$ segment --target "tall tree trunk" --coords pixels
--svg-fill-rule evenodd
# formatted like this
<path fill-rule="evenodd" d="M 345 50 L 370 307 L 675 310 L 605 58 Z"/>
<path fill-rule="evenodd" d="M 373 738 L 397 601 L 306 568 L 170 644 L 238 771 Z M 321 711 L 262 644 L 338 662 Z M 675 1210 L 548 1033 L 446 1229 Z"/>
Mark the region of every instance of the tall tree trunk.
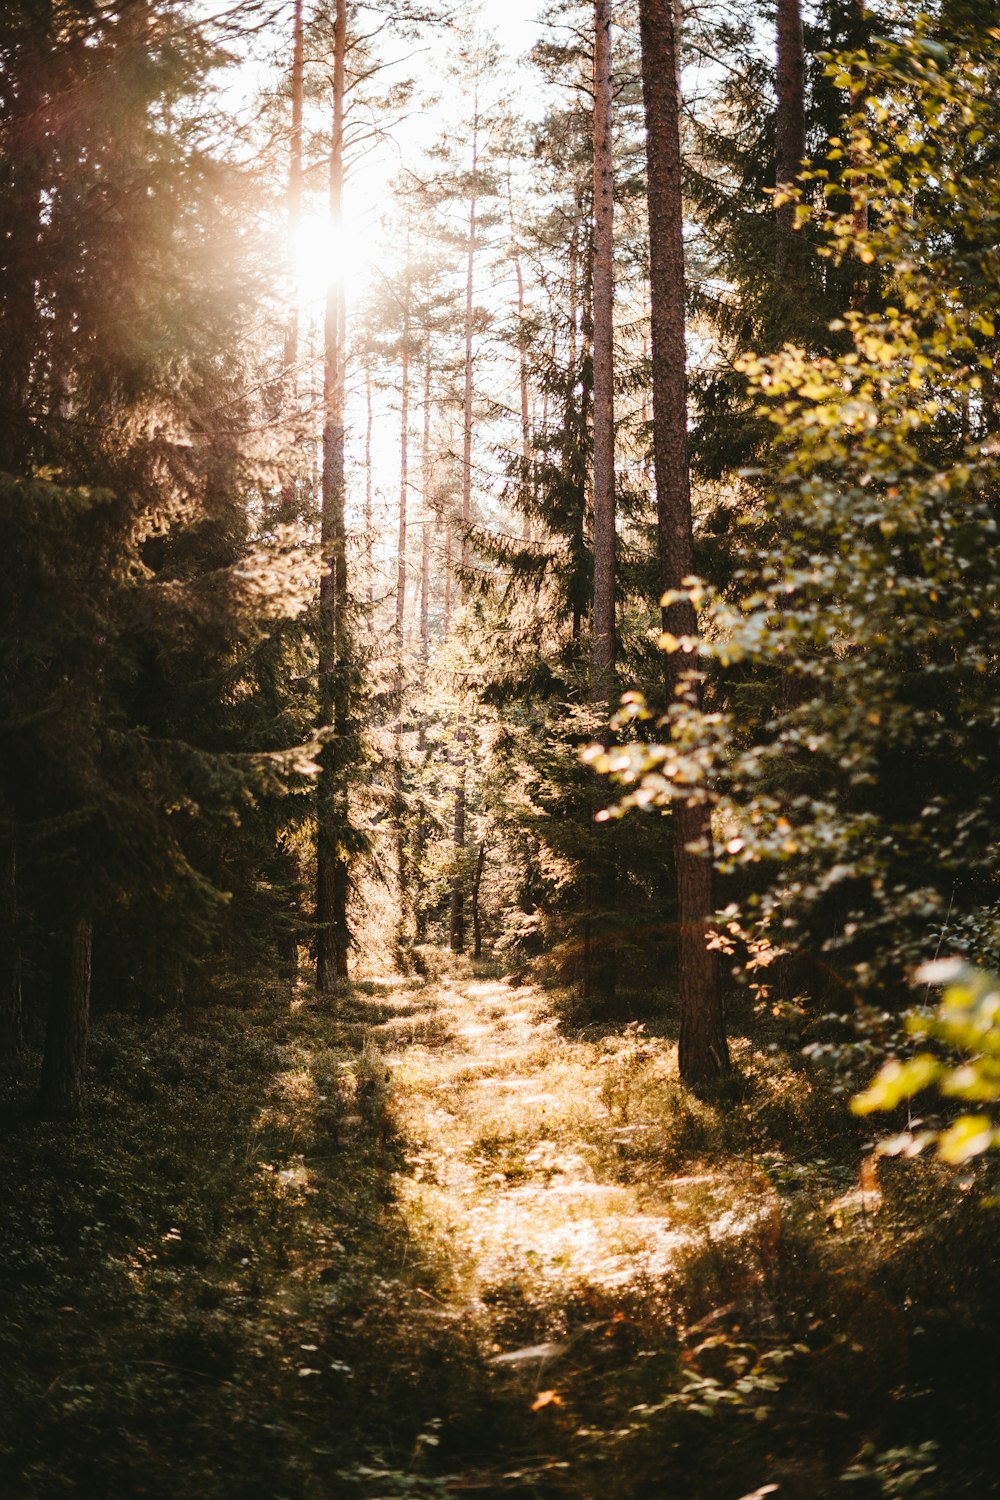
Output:
<path fill-rule="evenodd" d="M 449 945 L 452 952 L 463 952 L 465 947 L 466 933 L 464 891 L 464 858 L 466 830 L 466 764 L 465 743 L 466 737 L 464 726 L 460 724 L 456 734 L 457 749 L 456 754 L 458 777 L 455 793 L 453 823 L 453 837 L 455 866 L 451 882 L 450 901 Z"/>
<path fill-rule="evenodd" d="M 395 617 L 397 660 L 401 664 L 403 641 L 407 569 L 406 561 L 409 474 L 408 465 L 410 346 L 410 276 L 407 268 L 403 290 L 402 307 L 403 318 L 400 363 L 400 392 L 401 406 L 400 429 L 400 476 L 397 541 L 397 565 Z"/>
<path fill-rule="evenodd" d="M 347 975 L 350 936 L 348 927 L 349 861 L 346 844 L 349 816 L 344 743 L 349 724 L 347 612 L 348 588 L 345 522 L 344 410 L 345 300 L 342 279 L 328 288 L 324 325 L 324 406 L 321 541 L 323 568 L 320 586 L 318 644 L 318 689 L 320 725 L 333 727 L 334 739 L 323 748 L 317 792 L 317 989 L 327 994 Z M 347 0 L 337 0 L 334 26 L 333 122 L 330 159 L 329 202 L 331 225 L 337 235 L 342 225 L 345 75 Z"/>
<path fill-rule="evenodd" d="M 403 750 L 402 745 L 404 674 L 404 631 L 407 570 L 406 561 L 409 480 L 408 465 L 410 358 L 410 306 L 411 280 L 409 266 L 409 236 L 407 236 L 407 261 L 403 291 L 400 385 L 401 403 L 400 436 L 400 480 L 398 520 L 395 625 L 395 683 L 396 713 L 393 729 L 393 771 L 394 813 L 398 898 L 398 939 L 401 945 L 405 942 L 407 928 L 406 913 L 410 894 L 407 881 L 403 791 Z"/>
<path fill-rule="evenodd" d="M 430 333 L 428 329 L 424 369 L 421 480 L 424 515 L 421 524 L 421 548 L 418 608 L 420 703 L 418 722 L 417 752 L 422 762 L 426 763 L 427 751 L 426 677 L 429 660 L 430 532 L 435 523 L 431 506 L 432 465 L 431 460 L 431 405 L 432 351 Z M 430 829 L 425 808 L 421 800 L 414 827 L 413 890 L 414 925 L 416 941 L 422 942 L 426 935 L 424 856 Z"/>
<path fill-rule="evenodd" d="M 571 403 L 578 376 L 577 366 L 578 356 L 578 319 L 579 237 L 579 202 L 576 203 L 577 214 L 570 237 L 568 249 L 568 299 L 569 309 L 568 332 L 568 357 L 569 389 L 568 396 Z"/>
<path fill-rule="evenodd" d="M 778 193 L 794 187 L 798 180 L 805 154 L 805 69 L 802 19 L 799 0 L 777 0 L 777 58 L 776 69 L 777 101 L 775 123 L 775 184 Z M 799 259 L 794 229 L 795 203 L 787 202 L 778 205 L 775 211 L 777 236 L 775 268 L 779 283 L 794 293 L 798 281 Z"/>
<path fill-rule="evenodd" d="M 473 928 L 473 956 L 477 961 L 482 955 L 482 934 L 480 900 L 481 885 L 486 853 L 486 845 L 485 840 L 480 843 L 477 861 L 471 891 L 471 909 Z"/>
<path fill-rule="evenodd" d="M 286 197 L 289 249 L 294 263 L 299 247 L 298 243 L 301 230 L 303 189 L 303 89 L 304 67 L 303 0 L 294 0 L 293 21 L 293 56 L 291 82 L 291 117 L 288 184 Z M 294 434 L 298 405 L 299 317 L 299 291 L 297 279 L 293 276 L 288 317 L 285 330 L 283 356 L 283 394 L 284 416 Z M 290 455 L 290 472 L 282 487 L 281 518 L 287 523 L 294 519 L 296 508 L 296 481 L 294 475 L 294 456 Z"/>
<path fill-rule="evenodd" d="M 593 70 L 593 172 L 592 315 L 584 323 L 592 328 L 593 516 L 593 587 L 590 692 L 591 703 L 602 716 L 610 711 L 614 697 L 615 645 L 615 522 L 613 288 L 614 221 L 611 104 L 612 99 L 611 0 L 595 0 Z M 596 833 L 585 879 L 584 998 L 609 1005 L 615 995 L 617 959 L 614 935 L 601 915 L 613 910 L 616 903 L 616 876 L 612 828 Z"/>
<path fill-rule="evenodd" d="M 18 917 L 16 839 L 13 830 L 0 840 L 0 1074 L 18 1068 L 23 1041 L 23 1011 L 20 942 Z"/>
<path fill-rule="evenodd" d="M 424 516 L 421 525 L 421 554 L 419 600 L 419 626 L 420 658 L 422 669 L 426 669 L 429 658 L 429 594 L 430 572 L 430 530 L 432 523 L 431 486 L 431 399 L 432 353 L 429 332 L 425 358 L 423 397 L 422 476 L 422 495 Z M 421 735 L 425 733 L 425 716 L 421 713 Z"/>
<path fill-rule="evenodd" d="M 462 527 L 461 554 L 462 589 L 469 556 L 468 534 L 472 513 L 472 443 L 473 421 L 473 329 L 475 256 L 477 245 L 478 174 L 479 130 L 478 87 L 474 97 L 471 173 L 464 328 L 465 349 L 463 407 Z"/>
<path fill-rule="evenodd" d="M 590 692 L 592 703 L 604 709 L 614 698 L 615 618 L 615 501 L 613 353 L 613 181 L 611 114 L 612 80 L 610 35 L 612 0 L 595 0 L 593 144 L 593 449 L 593 529 L 594 585 Z"/>
<path fill-rule="evenodd" d="M 524 278 L 519 244 L 516 233 L 510 169 L 508 165 L 506 184 L 507 188 L 508 216 L 517 289 L 517 304 L 521 438 L 523 473 L 522 493 L 526 496 L 529 492 L 531 465 L 531 434 L 527 353 L 527 336 L 525 314 Z M 532 535 L 532 515 L 526 503 L 522 510 L 522 540 L 530 542 Z"/>
<path fill-rule="evenodd" d="M 89 917 L 79 916 L 73 922 L 66 947 L 62 974 L 57 972 L 48 1018 L 41 1076 L 39 1100 L 42 1111 L 49 1118 L 74 1118 L 80 1114 L 82 1099 L 82 1081 L 89 1032 L 92 950 L 92 923 Z"/>
<path fill-rule="evenodd" d="M 866 170 L 868 166 L 867 151 L 861 142 L 852 139 L 850 154 L 851 179 L 850 183 L 852 228 L 856 239 L 864 242 L 869 230 L 869 186 Z M 849 42 L 853 49 L 867 48 L 870 40 L 871 28 L 868 18 L 866 0 L 853 0 Z M 855 263 L 851 302 L 852 308 L 863 309 L 868 301 L 870 274 L 860 257 Z M 863 114 L 867 97 L 867 81 L 863 72 L 852 75 L 851 92 L 851 115 L 857 118 Z"/>
<path fill-rule="evenodd" d="M 670 0 L 640 0 L 643 91 L 647 138 L 654 440 L 661 589 L 676 591 L 693 570 L 693 534 L 688 447 L 682 189 L 674 16 Z M 708 926 L 713 908 L 713 859 L 710 811 L 702 802 L 675 803 L 673 815 L 677 883 L 680 1028 L 679 1067 L 685 1083 L 699 1084 L 727 1070 L 729 1063 L 715 954 L 707 946 Z M 697 703 L 698 686 L 685 675 L 684 653 L 672 652 L 664 655 L 668 705 L 682 695 Z M 663 627 L 677 636 L 696 637 L 697 619 L 691 600 L 684 598 L 663 607 Z"/>
<path fill-rule="evenodd" d="M 571 427 L 575 420 L 575 406 L 582 365 L 578 355 L 579 283 L 579 232 L 580 204 L 578 198 L 575 205 L 577 211 L 569 240 L 568 295 L 569 310 L 568 325 L 567 373 L 566 385 L 564 431 Z M 575 585 L 572 592 L 571 615 L 571 638 L 575 646 L 581 635 L 583 602 L 581 596 L 582 590 Z M 582 513 L 576 520 L 576 534 L 572 540 L 578 553 L 582 550 L 582 542 L 585 526 L 585 519 Z"/>
<path fill-rule="evenodd" d="M 372 448 L 373 412 L 371 370 L 371 353 L 366 351 L 365 360 L 366 420 L 365 439 L 365 490 L 364 515 L 367 585 L 367 604 L 371 610 L 374 600 L 373 516 L 372 501 L 373 486 L 372 469 Z"/>

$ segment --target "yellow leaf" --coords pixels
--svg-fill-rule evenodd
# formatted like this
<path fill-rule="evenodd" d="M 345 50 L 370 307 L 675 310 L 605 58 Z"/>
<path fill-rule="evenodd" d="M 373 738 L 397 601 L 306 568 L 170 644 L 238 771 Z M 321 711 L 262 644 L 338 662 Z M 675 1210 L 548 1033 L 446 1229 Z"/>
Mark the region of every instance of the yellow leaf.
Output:
<path fill-rule="evenodd" d="M 539 1393 L 532 1404 L 531 1411 L 537 1411 L 549 1405 L 562 1406 L 563 1404 L 561 1397 L 553 1390 L 547 1390 Z"/>
<path fill-rule="evenodd" d="M 979 1115 L 960 1116 L 938 1140 L 938 1153 L 941 1159 L 953 1165 L 959 1165 L 988 1150 L 993 1143 L 994 1132 L 989 1116 Z"/>

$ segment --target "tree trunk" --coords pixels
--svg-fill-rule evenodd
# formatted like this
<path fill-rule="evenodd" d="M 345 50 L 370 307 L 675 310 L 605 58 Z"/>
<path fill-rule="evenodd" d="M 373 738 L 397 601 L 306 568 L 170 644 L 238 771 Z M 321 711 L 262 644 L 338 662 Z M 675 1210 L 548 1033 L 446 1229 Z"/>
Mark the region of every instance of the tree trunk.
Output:
<path fill-rule="evenodd" d="M 89 1030 L 92 952 L 92 922 L 88 917 L 75 918 L 69 935 L 64 972 L 57 975 L 48 1018 L 41 1076 L 39 1101 L 43 1114 L 50 1118 L 74 1118 L 80 1114 L 82 1099 L 82 1081 Z"/>
<path fill-rule="evenodd" d="M 20 943 L 18 922 L 16 840 L 12 830 L 0 843 L 0 1074 L 18 1069 L 23 1042 L 23 1009 Z"/>
<path fill-rule="evenodd" d="M 400 422 L 400 469 L 397 550 L 397 564 L 395 624 L 397 659 L 402 659 L 407 568 L 406 561 L 409 480 L 408 473 L 409 386 L 410 356 L 410 277 L 408 268 L 405 276 L 402 299 L 402 334 L 400 368 L 401 417 Z"/>
<path fill-rule="evenodd" d="M 304 55 L 303 10 L 302 0 L 294 0 L 293 21 L 293 57 L 291 83 L 291 117 L 289 171 L 287 191 L 288 233 L 289 248 L 294 267 L 302 216 L 303 176 L 302 148 Z M 293 274 L 289 313 L 285 331 L 283 357 L 283 399 L 285 418 L 294 437 L 298 399 L 299 320 L 299 287 Z M 287 523 L 294 519 L 296 508 L 296 483 L 294 475 L 294 455 L 289 455 L 290 473 L 282 488 L 281 518 Z"/>
<path fill-rule="evenodd" d="M 465 947 L 466 933 L 464 895 L 464 868 L 466 797 L 466 780 L 465 731 L 461 725 L 456 733 L 458 777 L 455 793 L 453 821 L 453 838 L 455 867 L 451 882 L 449 947 L 454 952 L 463 952 Z"/>
<path fill-rule="evenodd" d="M 320 725 L 333 727 L 334 739 L 323 748 L 317 792 L 317 989 L 324 993 L 334 990 L 338 980 L 347 976 L 350 935 L 348 927 L 349 857 L 344 843 L 349 824 L 344 743 L 349 724 L 349 692 L 347 684 L 347 564 L 345 528 L 344 407 L 345 298 L 342 281 L 328 288 L 324 326 L 324 407 L 321 542 L 323 565 L 320 587 L 318 642 L 318 688 Z M 341 230 L 342 216 L 346 34 L 346 0 L 337 0 L 334 29 L 333 121 L 329 191 L 330 220 L 335 233 Z"/>
<path fill-rule="evenodd" d="M 592 618 L 591 701 L 602 709 L 612 704 L 614 694 L 615 622 L 615 497 L 613 351 L 613 178 L 611 116 L 612 79 L 610 33 L 612 0 L 595 0 L 593 147 L 593 533 L 594 589 Z"/>
<path fill-rule="evenodd" d="M 370 610 L 373 606 L 374 598 L 374 551 L 372 495 L 373 491 L 372 468 L 372 448 L 373 414 L 371 371 L 371 356 L 366 351 L 365 362 L 366 417 L 365 442 L 365 491 L 364 514 L 367 585 L 367 603 Z"/>
<path fill-rule="evenodd" d="M 486 849 L 486 844 L 484 840 L 480 843 L 476 867 L 471 892 L 471 909 L 473 928 L 473 958 L 479 960 L 482 955 L 482 940 L 480 898 L 481 884 L 484 866 Z"/>
<path fill-rule="evenodd" d="M 777 0 L 777 63 L 776 67 L 777 101 L 775 123 L 775 185 L 779 193 L 794 187 L 798 180 L 805 152 L 804 44 L 800 0 Z M 775 267 L 779 285 L 793 292 L 798 281 L 798 244 L 794 232 L 795 204 L 787 201 L 775 209 L 777 237 Z"/>
<path fill-rule="evenodd" d="M 531 456 L 531 435 L 527 354 L 527 333 L 525 323 L 524 279 L 519 245 L 516 233 L 510 169 L 508 165 L 506 186 L 507 190 L 508 216 L 517 288 L 517 299 L 520 411 L 523 476 L 521 490 L 525 498 L 530 492 Z M 532 535 L 532 516 L 527 504 L 523 504 L 521 535 L 523 541 L 530 542 Z"/>
<path fill-rule="evenodd" d="M 461 551 L 461 585 L 463 589 L 469 554 L 469 533 L 472 511 L 473 358 L 474 265 L 476 249 L 478 193 L 478 144 L 479 118 L 477 89 L 474 101 L 471 174 L 464 329 L 465 345 L 463 408 L 462 528 Z"/>
<path fill-rule="evenodd" d="M 661 589 L 676 591 L 693 570 L 693 534 L 688 453 L 682 191 L 674 17 L 670 0 L 640 0 L 643 93 L 647 136 L 654 442 Z M 715 955 L 707 948 L 708 926 L 713 908 L 710 810 L 702 803 L 675 804 L 673 827 L 677 882 L 681 1076 L 689 1085 L 706 1081 L 728 1069 L 728 1054 Z M 668 705 L 683 696 L 697 703 L 698 685 L 686 677 L 682 651 L 664 655 Z M 663 606 L 663 627 L 677 636 L 696 637 L 697 619 L 692 602 L 686 598 Z"/>
<path fill-rule="evenodd" d="M 407 571 L 406 564 L 408 497 L 410 346 L 410 304 L 411 282 L 409 267 L 409 235 L 407 241 L 407 262 L 403 290 L 400 386 L 401 402 L 399 511 L 398 516 L 395 633 L 396 666 L 394 690 L 396 701 L 396 711 L 393 729 L 393 769 L 394 815 L 398 896 L 398 940 L 401 945 L 405 942 L 407 929 L 406 913 L 410 894 L 407 880 L 403 790 L 403 757 L 404 627 Z"/>

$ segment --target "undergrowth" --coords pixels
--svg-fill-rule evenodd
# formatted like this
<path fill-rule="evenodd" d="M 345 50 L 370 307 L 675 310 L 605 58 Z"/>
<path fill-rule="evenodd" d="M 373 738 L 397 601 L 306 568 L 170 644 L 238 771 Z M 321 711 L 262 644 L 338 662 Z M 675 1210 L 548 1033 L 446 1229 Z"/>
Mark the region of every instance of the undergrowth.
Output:
<path fill-rule="evenodd" d="M 359 984 L 332 1003 L 275 989 L 250 1010 L 219 1006 L 143 1023 L 114 1016 L 94 1028 L 88 1116 L 73 1130 L 34 1119 L 21 1086 L 8 1085 L 0 1157 L 7 1199 L 0 1235 L 0 1492 L 12 1499 L 293 1500 L 467 1493 L 731 1500 L 759 1491 L 779 1497 L 980 1496 L 992 1493 L 991 1411 L 996 1398 L 997 1211 L 982 1205 L 980 1184 L 930 1163 L 885 1163 L 859 1180 L 860 1141 L 843 1105 L 776 1030 L 734 1035 L 735 1081 L 698 1099 L 679 1084 L 669 1027 L 656 1021 L 566 1035 L 535 990 L 505 986 L 490 970 L 455 974 L 437 962 L 435 981 Z"/>

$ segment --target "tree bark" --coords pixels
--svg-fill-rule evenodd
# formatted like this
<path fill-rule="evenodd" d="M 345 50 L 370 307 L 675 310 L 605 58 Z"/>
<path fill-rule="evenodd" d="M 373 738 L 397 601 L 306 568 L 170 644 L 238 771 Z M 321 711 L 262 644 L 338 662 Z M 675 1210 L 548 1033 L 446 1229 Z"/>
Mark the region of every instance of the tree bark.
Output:
<path fill-rule="evenodd" d="M 407 259 L 402 298 L 402 333 L 400 382 L 401 404 L 400 433 L 400 479 L 398 520 L 395 631 L 396 668 L 394 689 L 396 702 L 396 712 L 393 729 L 393 768 L 394 814 L 398 896 L 398 940 L 401 945 L 405 942 L 407 929 L 406 915 L 410 894 L 407 877 L 403 790 L 403 756 L 404 630 L 407 570 L 406 561 L 409 475 L 408 470 L 409 446 L 410 347 L 411 279 L 409 264 L 409 236 L 407 236 Z"/>
<path fill-rule="evenodd" d="M 455 866 L 451 882 L 450 901 L 449 946 L 452 952 L 464 952 L 466 937 L 464 890 L 464 868 L 466 805 L 466 777 L 465 734 L 464 727 L 460 726 L 456 734 L 458 779 L 455 792 L 453 823 L 453 838 Z"/>
<path fill-rule="evenodd" d="M 75 1118 L 80 1114 L 82 1101 L 82 1080 L 89 1034 L 92 951 L 92 923 L 89 917 L 79 916 L 73 921 L 67 946 L 64 972 L 57 977 L 48 1017 L 40 1085 L 39 1103 L 43 1114 L 50 1118 Z"/>
<path fill-rule="evenodd" d="M 647 140 L 654 443 L 661 590 L 677 590 L 693 570 L 693 532 L 688 451 L 682 189 L 674 16 L 670 0 L 640 0 L 643 92 Z M 715 954 L 707 947 L 708 927 L 713 909 L 713 867 L 710 811 L 702 802 L 676 802 L 672 818 L 677 887 L 680 1024 L 679 1065 L 682 1079 L 689 1084 L 701 1084 L 727 1070 L 729 1063 Z M 683 697 L 696 706 L 700 689 L 685 673 L 684 653 L 677 651 L 664 655 L 668 705 Z M 663 628 L 677 636 L 696 637 L 697 619 L 691 599 L 683 598 L 663 606 Z"/>
<path fill-rule="evenodd" d="M 473 420 L 473 383 L 474 377 L 473 354 L 474 268 L 477 240 L 479 121 L 478 88 L 474 98 L 471 174 L 464 329 L 465 347 L 463 404 L 462 533 L 460 558 L 462 578 L 460 587 L 464 590 L 464 578 L 469 556 L 469 531 L 472 513 L 472 442 Z"/>
<path fill-rule="evenodd" d="M 429 658 L 429 595 L 430 573 L 430 532 L 432 524 L 431 495 L 430 416 L 431 375 L 432 371 L 430 343 L 429 339 L 426 355 L 423 401 L 424 407 L 422 465 L 423 518 L 421 524 L 421 552 L 419 602 L 419 625 L 420 659 L 422 667 L 426 668 Z M 423 713 L 420 722 L 424 723 Z"/>
<path fill-rule="evenodd" d="M 595 0 L 593 144 L 593 545 L 594 581 L 590 693 L 593 704 L 602 708 L 611 705 L 614 695 L 615 621 L 615 498 L 613 353 L 613 177 L 611 118 L 612 81 L 610 32 L 612 9 L 611 0 Z"/>
<path fill-rule="evenodd" d="M 410 342 L 410 275 L 408 267 L 404 279 L 402 302 L 402 335 L 400 361 L 400 390 L 401 406 L 400 429 L 400 469 L 397 550 L 397 564 L 395 626 L 397 654 L 400 660 L 403 644 L 407 569 L 406 561 L 408 507 L 408 461 Z"/>
<path fill-rule="evenodd" d="M 372 468 L 372 448 L 373 414 L 371 368 L 371 356 L 366 351 L 365 364 L 366 417 L 365 442 L 365 492 L 364 515 L 367 585 L 367 604 L 371 610 L 374 600 L 373 551 L 374 546 L 372 496 L 373 491 Z"/>
<path fill-rule="evenodd" d="M 345 781 L 344 738 L 349 725 L 349 692 L 347 684 L 347 625 L 348 583 L 345 524 L 345 488 L 344 367 L 346 310 L 342 279 L 328 288 L 324 324 L 324 406 L 321 541 L 323 565 L 320 586 L 318 642 L 318 688 L 320 725 L 333 727 L 334 737 L 322 750 L 317 793 L 317 989 L 325 994 L 335 989 L 338 980 L 347 977 L 350 936 L 348 927 L 349 861 L 344 834 L 348 831 L 348 802 Z M 332 227 L 338 233 L 342 223 L 346 35 L 347 21 L 346 0 L 337 0 L 334 25 L 333 123 L 330 156 L 329 207 Z"/>
<path fill-rule="evenodd" d="M 805 154 L 805 69 L 802 19 L 799 0 L 777 0 L 777 56 L 776 69 L 777 101 L 775 123 L 775 186 L 779 193 L 794 187 L 798 180 Z M 798 282 L 797 242 L 794 229 L 795 203 L 787 202 L 778 205 L 775 211 L 777 233 L 775 267 L 779 283 Z"/>
<path fill-rule="evenodd" d="M 303 135 L 303 90 L 304 68 L 303 0 L 294 0 L 293 21 L 293 54 L 291 84 L 291 117 L 288 182 L 286 195 L 289 251 L 294 266 L 302 220 L 303 175 L 302 143 Z M 296 279 L 293 274 L 288 317 L 285 330 L 283 356 L 283 394 L 284 416 L 294 437 L 298 400 L 299 317 L 299 291 Z M 295 517 L 297 488 L 294 472 L 294 455 L 289 454 L 289 474 L 282 487 L 281 506 L 281 519 L 288 524 Z"/>
<path fill-rule="evenodd" d="M 473 928 L 473 956 L 477 961 L 482 955 L 482 936 L 480 902 L 480 896 L 481 884 L 485 860 L 486 844 L 483 840 L 479 846 L 478 857 L 471 890 L 471 909 Z"/>
<path fill-rule="evenodd" d="M 520 250 L 516 233 L 510 169 L 508 165 L 506 185 L 507 189 L 508 217 L 517 290 L 520 414 L 523 475 L 521 491 L 526 498 L 530 492 L 531 454 L 531 434 L 527 353 L 527 333 L 525 319 L 524 281 Z M 521 538 L 530 543 L 532 536 L 532 514 L 526 502 L 522 507 Z"/>

